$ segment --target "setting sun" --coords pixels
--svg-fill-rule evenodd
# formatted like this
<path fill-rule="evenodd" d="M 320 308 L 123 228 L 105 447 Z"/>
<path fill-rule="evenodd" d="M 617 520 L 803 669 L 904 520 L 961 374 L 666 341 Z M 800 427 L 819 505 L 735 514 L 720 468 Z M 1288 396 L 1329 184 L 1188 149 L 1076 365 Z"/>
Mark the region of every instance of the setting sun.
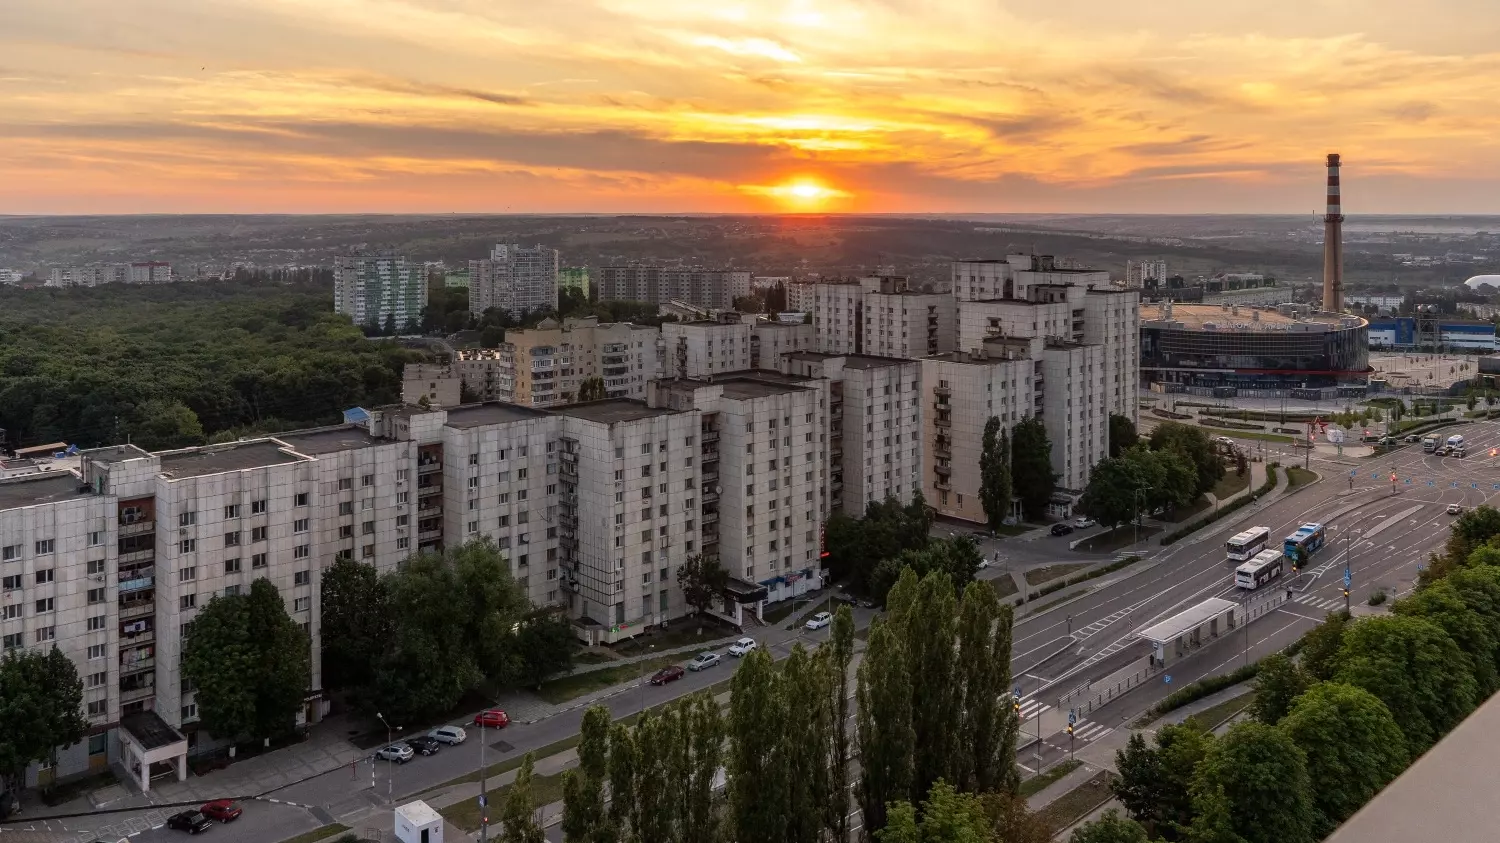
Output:
<path fill-rule="evenodd" d="M 747 193 L 775 198 L 786 205 L 800 207 L 809 207 L 821 205 L 833 199 L 848 198 L 851 194 L 844 191 L 829 187 L 811 179 L 799 179 L 773 186 L 747 186 L 743 188 Z"/>

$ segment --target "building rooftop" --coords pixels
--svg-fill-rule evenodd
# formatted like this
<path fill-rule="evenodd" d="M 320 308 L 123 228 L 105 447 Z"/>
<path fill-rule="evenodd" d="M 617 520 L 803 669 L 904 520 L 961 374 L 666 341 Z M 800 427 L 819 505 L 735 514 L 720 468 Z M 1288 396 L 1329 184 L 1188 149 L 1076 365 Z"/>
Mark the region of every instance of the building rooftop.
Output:
<path fill-rule="evenodd" d="M 623 399 L 608 399 L 551 408 L 549 412 L 557 415 L 574 417 L 604 424 L 613 424 L 672 414 L 677 411 L 666 408 L 654 408 L 639 400 Z"/>
<path fill-rule="evenodd" d="M 134 445 L 126 444 L 83 450 L 80 455 L 95 463 L 110 465 L 126 461 L 151 457 L 150 453 Z"/>
<path fill-rule="evenodd" d="M 181 734 L 167 723 L 154 711 L 148 710 L 125 715 L 121 719 L 121 725 L 148 751 L 186 740 Z"/>
<path fill-rule="evenodd" d="M 756 377 L 716 377 L 713 384 L 723 386 L 723 396 L 732 399 L 751 399 L 808 390 L 807 386 L 789 379 L 783 380 L 776 378 L 761 377 L 758 372 Z"/>
<path fill-rule="evenodd" d="M 1357 318 L 1345 315 L 1325 312 L 1311 312 L 1298 319 L 1285 315 L 1274 308 L 1256 308 L 1245 305 L 1233 306 L 1229 309 L 1214 305 L 1198 305 L 1172 304 L 1169 318 L 1162 302 L 1140 305 L 1140 319 L 1142 323 L 1181 323 L 1180 330 L 1215 330 L 1228 333 L 1245 332 L 1286 332 L 1298 325 L 1311 326 L 1313 331 L 1341 328 L 1345 320 Z M 1367 326 L 1367 322 L 1360 318 L 1360 325 Z"/>
<path fill-rule="evenodd" d="M 57 471 L 30 474 L 12 479 L 0 481 L 0 511 L 55 502 L 89 494 L 89 492 L 79 492 L 83 482 L 70 472 Z"/>
<path fill-rule="evenodd" d="M 544 411 L 506 402 L 487 402 L 480 404 L 464 405 L 447 410 L 446 426 L 462 429 L 536 419 L 548 415 Z"/>
<path fill-rule="evenodd" d="M 265 439 L 158 453 L 161 465 L 161 474 L 169 479 L 181 479 L 307 461 L 307 457 L 295 455 L 273 440 Z"/>
<path fill-rule="evenodd" d="M 858 354 L 846 355 L 845 369 L 874 369 L 901 366 L 915 361 L 904 358 L 900 358 Z"/>
<path fill-rule="evenodd" d="M 1215 618 L 1227 615 L 1240 604 L 1220 598 L 1211 598 L 1191 608 L 1136 633 L 1138 638 L 1155 643 L 1169 643 Z"/>
<path fill-rule="evenodd" d="M 363 448 L 389 443 L 393 441 L 378 438 L 370 435 L 366 429 L 355 425 L 347 425 L 328 429 L 321 429 L 279 434 L 275 437 L 290 446 L 298 453 L 313 456 Z"/>
<path fill-rule="evenodd" d="M 1008 357 L 997 353 L 977 356 L 970 352 L 959 351 L 926 356 L 920 359 L 974 365 L 997 365 L 1031 359 L 1029 354 L 1021 354 Z"/>

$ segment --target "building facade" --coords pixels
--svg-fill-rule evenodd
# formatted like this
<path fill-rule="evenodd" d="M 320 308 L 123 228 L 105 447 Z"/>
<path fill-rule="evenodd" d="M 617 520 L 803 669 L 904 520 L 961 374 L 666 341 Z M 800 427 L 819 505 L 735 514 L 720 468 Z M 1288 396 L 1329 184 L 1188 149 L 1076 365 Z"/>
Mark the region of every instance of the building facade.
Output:
<path fill-rule="evenodd" d="M 517 317 L 529 312 L 557 310 L 559 259 L 557 250 L 542 246 L 525 247 L 513 244 L 499 244 L 492 248 L 489 258 L 469 262 L 469 311 L 477 317 L 494 307 Z"/>
<path fill-rule="evenodd" d="M 864 288 L 855 280 L 798 285 L 800 306 L 793 306 L 794 310 L 811 313 L 818 342 L 818 351 L 831 354 L 859 354 L 863 348 Z"/>
<path fill-rule="evenodd" d="M 383 330 L 392 326 L 399 332 L 416 330 L 420 325 L 423 311 L 428 301 L 426 276 L 422 265 L 408 262 L 404 256 L 388 255 L 368 255 L 364 256 L 342 256 L 334 258 L 334 311 L 349 317 L 355 325 Z"/>
<path fill-rule="evenodd" d="M 562 324 L 546 318 L 533 329 L 510 331 L 495 354 L 478 356 L 489 365 L 487 371 L 460 363 L 460 370 L 475 394 L 532 407 L 546 407 L 575 402 L 586 380 L 602 379 L 606 397 L 643 399 L 648 381 L 658 376 L 661 368 L 661 334 L 659 329 L 627 323 L 600 323 L 596 317 L 565 319 Z M 482 382 L 485 388 L 475 389 Z"/>
<path fill-rule="evenodd" d="M 589 271 L 587 267 L 567 267 L 558 269 L 558 290 L 571 290 L 580 295 L 587 301 L 591 294 Z"/>
<path fill-rule="evenodd" d="M 1169 303 L 1141 305 L 1139 378 L 1143 388 L 1156 384 L 1182 384 L 1189 387 L 1226 387 L 1252 389 L 1320 388 L 1367 382 L 1369 372 L 1370 324 L 1360 317 L 1294 308 L 1186 305 Z"/>
<path fill-rule="evenodd" d="M 660 330 L 663 341 L 662 377 L 705 379 L 719 374 L 749 370 L 753 365 L 752 343 L 752 326 L 737 313 L 721 313 L 717 320 L 699 320 L 688 322 L 664 322 Z"/>
<path fill-rule="evenodd" d="M 887 276 L 875 279 L 878 285 L 874 290 L 864 290 L 862 298 L 861 352 L 868 355 L 888 357 L 915 358 L 954 351 L 956 339 L 957 301 L 952 295 L 944 293 L 920 293 L 909 291 L 904 277 Z"/>
<path fill-rule="evenodd" d="M 662 304 L 678 301 L 699 307 L 717 309 L 732 309 L 735 299 L 748 295 L 751 288 L 751 272 L 747 270 L 713 269 L 635 265 L 616 265 L 599 268 L 597 283 L 600 300 L 628 300 Z"/>

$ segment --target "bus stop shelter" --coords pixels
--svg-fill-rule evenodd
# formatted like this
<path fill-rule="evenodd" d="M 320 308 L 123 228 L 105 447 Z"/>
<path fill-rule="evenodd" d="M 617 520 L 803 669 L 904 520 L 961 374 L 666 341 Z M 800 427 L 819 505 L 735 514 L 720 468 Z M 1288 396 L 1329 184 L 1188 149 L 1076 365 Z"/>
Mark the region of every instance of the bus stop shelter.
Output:
<path fill-rule="evenodd" d="M 1138 632 L 1137 637 L 1153 645 L 1152 663 L 1157 668 L 1169 665 L 1236 628 L 1241 621 L 1241 604 L 1220 598 L 1211 598 L 1191 608 Z"/>

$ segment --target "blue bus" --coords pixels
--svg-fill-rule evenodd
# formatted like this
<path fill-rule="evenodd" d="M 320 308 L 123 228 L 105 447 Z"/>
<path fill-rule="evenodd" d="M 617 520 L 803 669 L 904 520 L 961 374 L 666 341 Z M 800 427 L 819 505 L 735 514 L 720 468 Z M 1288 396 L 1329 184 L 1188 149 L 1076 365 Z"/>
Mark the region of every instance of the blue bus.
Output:
<path fill-rule="evenodd" d="M 1325 525 L 1318 523 L 1304 524 L 1295 532 L 1284 539 L 1284 556 L 1300 564 L 1305 564 L 1312 554 L 1324 546 L 1326 539 L 1326 529 Z"/>

